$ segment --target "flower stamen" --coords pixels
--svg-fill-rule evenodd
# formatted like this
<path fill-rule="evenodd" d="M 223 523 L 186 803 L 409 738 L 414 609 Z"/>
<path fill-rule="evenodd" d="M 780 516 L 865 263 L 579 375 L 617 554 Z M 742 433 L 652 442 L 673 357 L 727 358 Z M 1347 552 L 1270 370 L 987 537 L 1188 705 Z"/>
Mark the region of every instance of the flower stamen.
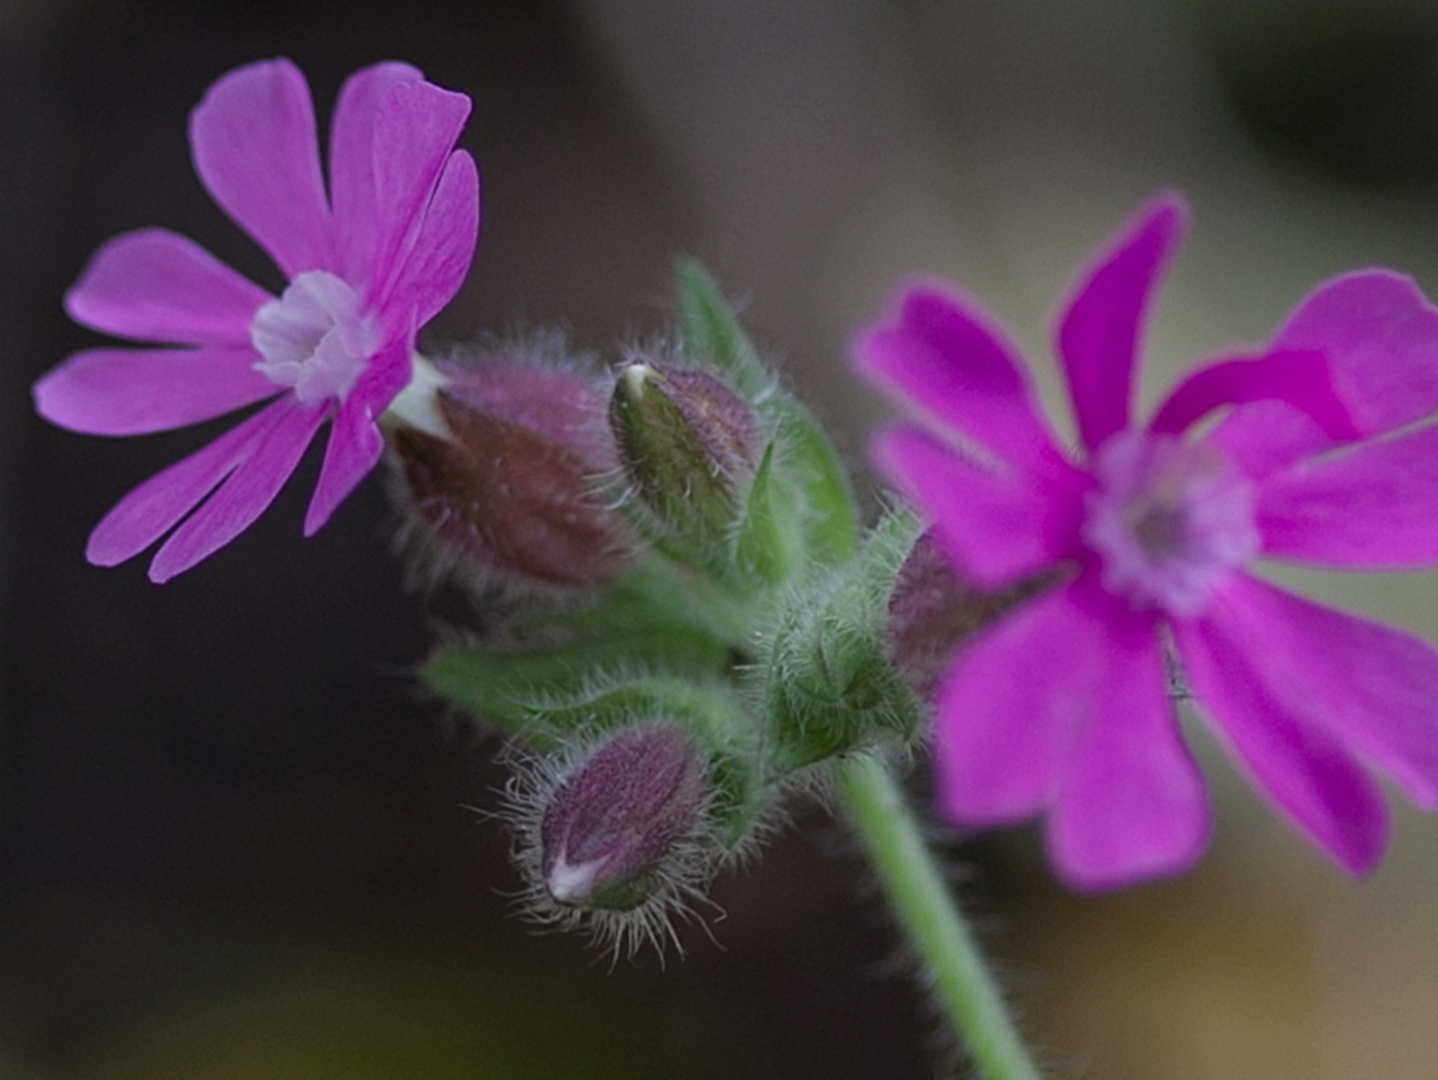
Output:
<path fill-rule="evenodd" d="M 300 404 L 309 405 L 331 398 L 342 400 L 349 394 L 384 339 L 375 313 L 362 311 L 360 297 L 348 283 L 330 272 L 316 270 L 300 273 L 277 299 L 260 306 L 250 327 L 252 344 L 263 358 L 253 366 L 278 385 L 292 389 Z"/>
<path fill-rule="evenodd" d="M 1261 541 L 1254 519 L 1253 485 L 1225 458 L 1206 446 L 1187 444 L 1175 436 L 1125 430 L 1109 439 L 1094 455 L 1094 474 L 1099 486 L 1087 496 L 1082 539 L 1102 559 L 1102 581 L 1107 588 L 1126 597 L 1135 607 L 1159 609 L 1174 617 L 1189 618 L 1202 612 L 1214 590 L 1237 568 L 1257 557 Z"/>

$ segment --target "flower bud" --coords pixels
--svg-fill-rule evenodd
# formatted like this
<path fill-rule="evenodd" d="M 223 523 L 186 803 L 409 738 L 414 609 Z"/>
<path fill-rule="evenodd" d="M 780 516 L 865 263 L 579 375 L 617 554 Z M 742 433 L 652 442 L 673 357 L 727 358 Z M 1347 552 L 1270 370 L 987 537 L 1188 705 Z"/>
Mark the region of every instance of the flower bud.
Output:
<path fill-rule="evenodd" d="M 939 681 L 958 648 L 969 638 L 1053 582 L 1051 575 L 1026 581 L 999 592 L 982 592 L 965 583 L 952 567 L 932 529 L 919 537 L 898 573 L 888 605 L 888 638 L 890 657 L 897 670 L 921 698 L 931 702 Z"/>
<path fill-rule="evenodd" d="M 746 491 L 756 472 L 763 447 L 760 430 L 748 405 L 722 382 L 701 371 L 635 361 L 621 372 L 610 406 L 610 418 L 624 470 L 648 509 L 674 535 L 690 544 L 711 545 L 726 538 L 743 513 Z"/>
<path fill-rule="evenodd" d="M 565 588 L 591 588 L 610 583 L 625 567 L 636 545 L 632 530 L 619 512 L 602 504 L 592 478 L 615 471 L 618 462 L 603 420 L 605 401 L 596 383 L 568 371 L 499 359 L 468 363 L 438 362 L 419 419 L 408 423 L 403 415 L 389 433 L 401 470 L 401 499 L 412 508 L 422 532 L 433 538 L 443 561 L 461 566 L 483 582 L 537 583 Z"/>
<path fill-rule="evenodd" d="M 696 832 L 711 789 L 698 747 L 688 735 L 677 728 L 656 725 L 623 730 L 581 763 L 552 793 L 540 819 L 540 876 L 550 898 L 560 905 L 593 910 L 630 910 L 650 899 L 665 882 L 666 863 L 678 858 L 678 849 Z"/>

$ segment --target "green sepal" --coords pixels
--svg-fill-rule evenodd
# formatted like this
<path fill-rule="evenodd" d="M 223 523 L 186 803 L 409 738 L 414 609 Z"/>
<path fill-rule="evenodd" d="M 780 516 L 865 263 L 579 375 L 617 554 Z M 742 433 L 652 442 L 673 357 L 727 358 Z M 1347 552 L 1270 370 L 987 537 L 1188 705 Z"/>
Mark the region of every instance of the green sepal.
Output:
<path fill-rule="evenodd" d="M 805 406 L 787 395 L 777 395 L 774 407 L 778 423 L 776 435 L 784 454 L 785 471 L 797 478 L 803 499 L 802 521 L 806 552 L 814 562 L 833 566 L 852 556 L 859 544 L 860 522 L 858 508 L 848 474 L 833 445 Z"/>
<path fill-rule="evenodd" d="M 422 665 L 420 673 L 426 685 L 451 702 L 517 736 L 536 743 L 546 743 L 548 733 L 535 727 L 543 724 L 548 702 L 583 692 L 597 674 L 609 670 L 633 670 L 638 666 L 632 657 L 643 655 L 651 661 L 664 660 L 668 669 L 707 669 L 706 644 L 674 633 L 670 628 L 643 628 L 596 639 L 591 638 L 544 648 L 521 650 L 505 650 L 458 646 L 440 648 Z"/>
<path fill-rule="evenodd" d="M 619 653 L 632 647 L 627 641 L 611 650 L 653 671 L 719 672 L 744 659 L 750 636 L 751 615 L 742 601 L 666 558 L 655 557 L 641 561 L 605 592 L 596 606 L 530 620 L 523 628 L 531 635 L 556 632 L 565 638 L 621 638 L 638 627 L 655 636 L 654 647 Z"/>
<path fill-rule="evenodd" d="M 784 494 L 777 490 L 780 485 L 774 477 L 773 462 L 775 449 L 772 442 L 766 449 L 750 490 L 744 516 L 735 541 L 735 558 L 741 574 L 768 585 L 778 585 L 790 577 L 795 567 L 794 539 L 781 509 L 784 505 Z M 788 507 L 791 514 L 793 509 L 791 500 Z"/>
<path fill-rule="evenodd" d="M 531 705 L 552 697 L 587 690 L 599 678 L 621 672 L 651 676 L 669 675 L 701 680 L 725 677 L 735 664 L 748 662 L 748 616 L 730 597 L 663 558 L 649 558 L 630 570 L 589 608 L 536 614 L 508 624 L 503 638 L 442 646 L 423 665 L 420 673 L 426 684 L 446 699 L 516 735 L 527 736 L 535 722 Z"/>
<path fill-rule="evenodd" d="M 917 524 L 908 516 L 894 515 L 880 524 L 856 559 L 814 583 L 778 614 L 769 638 L 764 685 L 765 709 L 772 725 L 773 761 L 780 770 L 797 768 L 890 739 L 908 741 L 916 735 L 924 715 L 922 703 L 891 662 L 887 647 L 888 601 L 897 575 L 918 531 Z"/>
<path fill-rule="evenodd" d="M 714 280 L 697 260 L 685 258 L 676 263 L 676 281 L 681 330 L 686 353 L 692 360 L 711 364 L 724 373 L 733 389 L 752 402 L 765 398 L 773 387 L 775 377 L 741 327 L 731 307 Z"/>

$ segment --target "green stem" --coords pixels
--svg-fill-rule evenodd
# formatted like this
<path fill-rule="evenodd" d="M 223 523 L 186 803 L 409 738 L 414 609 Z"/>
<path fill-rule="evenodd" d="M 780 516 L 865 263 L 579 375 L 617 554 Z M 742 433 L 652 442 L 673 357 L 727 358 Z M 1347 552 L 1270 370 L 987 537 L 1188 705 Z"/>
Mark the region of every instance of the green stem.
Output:
<path fill-rule="evenodd" d="M 987 1080 L 1037 1080 L 1039 1074 L 1018 1034 L 970 930 L 956 906 L 898 786 L 887 766 L 875 757 L 863 755 L 839 762 L 838 776 L 853 819 L 904 932 L 933 976 L 933 985 L 952 1026 Z"/>

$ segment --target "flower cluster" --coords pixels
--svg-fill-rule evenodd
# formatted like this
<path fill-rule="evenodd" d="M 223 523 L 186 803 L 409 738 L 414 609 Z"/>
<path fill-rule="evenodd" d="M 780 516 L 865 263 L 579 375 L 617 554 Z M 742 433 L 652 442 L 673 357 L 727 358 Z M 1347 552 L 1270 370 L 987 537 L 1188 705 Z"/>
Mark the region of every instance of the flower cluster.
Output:
<path fill-rule="evenodd" d="M 342 87 L 322 170 L 309 88 L 287 60 L 242 67 L 217 81 L 190 118 L 194 167 L 213 198 L 274 258 L 287 284 L 274 296 L 174 232 L 144 229 L 105 243 L 65 299 L 77 322 L 149 346 L 83 350 L 48 373 L 33 391 L 41 415 L 76 432 L 114 436 L 169 430 L 257 405 L 234 429 L 126 495 L 90 535 L 88 559 L 113 566 L 159 542 L 149 577 L 165 582 L 236 538 L 272 501 L 323 424 L 332 429 L 303 530 L 312 535 L 390 447 L 398 498 L 431 578 L 450 577 L 485 601 L 481 627 L 436 651 L 422 671 L 432 689 L 508 733 L 537 764 L 518 819 L 532 891 L 561 922 L 596 918 L 616 943 L 664 936 L 661 919 L 754 845 L 782 796 L 857 753 L 908 748 L 923 738 L 930 697 L 942 811 L 967 827 L 1046 816 L 1052 860 L 1071 885 L 1101 889 L 1183 869 L 1198 859 L 1212 827 L 1205 789 L 1179 727 L 1173 684 L 1183 683 L 1259 788 L 1324 851 L 1355 874 L 1373 867 L 1387 843 L 1387 810 L 1373 774 L 1388 776 L 1421 808 L 1438 808 L 1438 652 L 1408 633 L 1330 610 L 1266 582 L 1254 568 L 1265 557 L 1340 568 L 1408 568 L 1438 563 L 1438 377 L 1438 314 L 1411 281 L 1381 270 L 1344 275 L 1305 298 L 1265 346 L 1219 358 L 1184 378 L 1145 423 L 1133 419 L 1138 347 L 1151 298 L 1184 229 L 1185 208 L 1169 194 L 1146 206 L 1089 268 L 1063 312 L 1056 337 L 1081 446 L 1070 452 L 1043 418 L 1019 354 L 978 303 L 944 284 L 916 283 L 856 343 L 859 370 L 912 414 L 876 440 L 877 462 L 931 524 L 899 511 L 866 532 L 835 448 L 751 345 L 714 283 L 692 263 L 679 267 L 679 326 L 654 350 L 627 349 L 615 374 L 568 357 L 557 335 L 423 359 L 415 336 L 461 288 L 478 238 L 478 174 L 457 144 L 470 102 L 395 62 L 360 70 Z"/>
<path fill-rule="evenodd" d="M 215 201 L 268 252 L 289 282 L 278 298 L 237 274 L 186 238 L 159 228 L 123 234 L 101 247 L 65 300 L 70 316 L 92 328 L 163 348 L 86 350 L 71 357 L 35 385 L 36 408 L 50 421 L 79 432 L 112 436 L 152 433 L 204 421 L 262 401 L 270 402 L 224 436 L 130 492 L 94 529 L 86 551 L 90 562 L 107 566 L 126 561 L 169 533 L 150 566 L 151 579 L 160 583 L 195 565 L 246 529 L 273 500 L 322 424 L 331 422 L 331 435 L 303 529 L 311 536 L 377 462 L 385 446 L 377 419 L 411 381 L 416 334 L 458 290 L 469 268 L 479 229 L 478 182 L 474 161 L 455 145 L 470 108 L 468 97 L 435 87 L 411 66 L 388 62 L 355 73 L 342 88 L 331 131 L 327 190 L 320 163 L 313 106 L 304 77 L 286 60 L 244 66 L 217 81 L 191 116 L 190 139 L 195 169 Z"/>
<path fill-rule="evenodd" d="M 1174 663 L 1216 731 L 1262 791 L 1325 852 L 1355 874 L 1373 867 L 1387 842 L 1387 811 L 1370 769 L 1387 774 L 1419 807 L 1438 808 L 1438 653 L 1408 633 L 1328 609 L 1268 583 L 1253 572 L 1256 560 L 1269 557 L 1344 569 L 1417 567 L 1438 561 L 1438 428 L 1414 425 L 1438 409 L 1438 314 L 1409 280 L 1381 271 L 1356 272 L 1325 284 L 1300 304 L 1265 347 L 1201 366 L 1178 385 L 1146 424 L 1132 418 L 1137 352 L 1152 295 L 1184 228 L 1184 207 L 1167 194 L 1142 210 L 1082 277 L 1058 324 L 1057 343 L 1082 445 L 1076 460 L 1057 440 L 1040 412 L 1019 354 L 980 305 L 952 288 L 927 281 L 908 288 L 888 317 L 857 339 L 857 367 L 914 417 L 879 435 L 874 452 L 882 469 L 928 517 L 953 572 L 973 588 L 994 592 L 1051 574 L 1059 583 L 1013 609 L 958 650 L 936 690 L 935 744 L 942 810 L 957 823 L 977 828 L 1045 814 L 1049 850 L 1061 875 L 1076 887 L 1103 888 L 1184 869 L 1198 859 L 1210 831 L 1210 813 L 1198 771 L 1180 733 L 1170 687 Z"/>

